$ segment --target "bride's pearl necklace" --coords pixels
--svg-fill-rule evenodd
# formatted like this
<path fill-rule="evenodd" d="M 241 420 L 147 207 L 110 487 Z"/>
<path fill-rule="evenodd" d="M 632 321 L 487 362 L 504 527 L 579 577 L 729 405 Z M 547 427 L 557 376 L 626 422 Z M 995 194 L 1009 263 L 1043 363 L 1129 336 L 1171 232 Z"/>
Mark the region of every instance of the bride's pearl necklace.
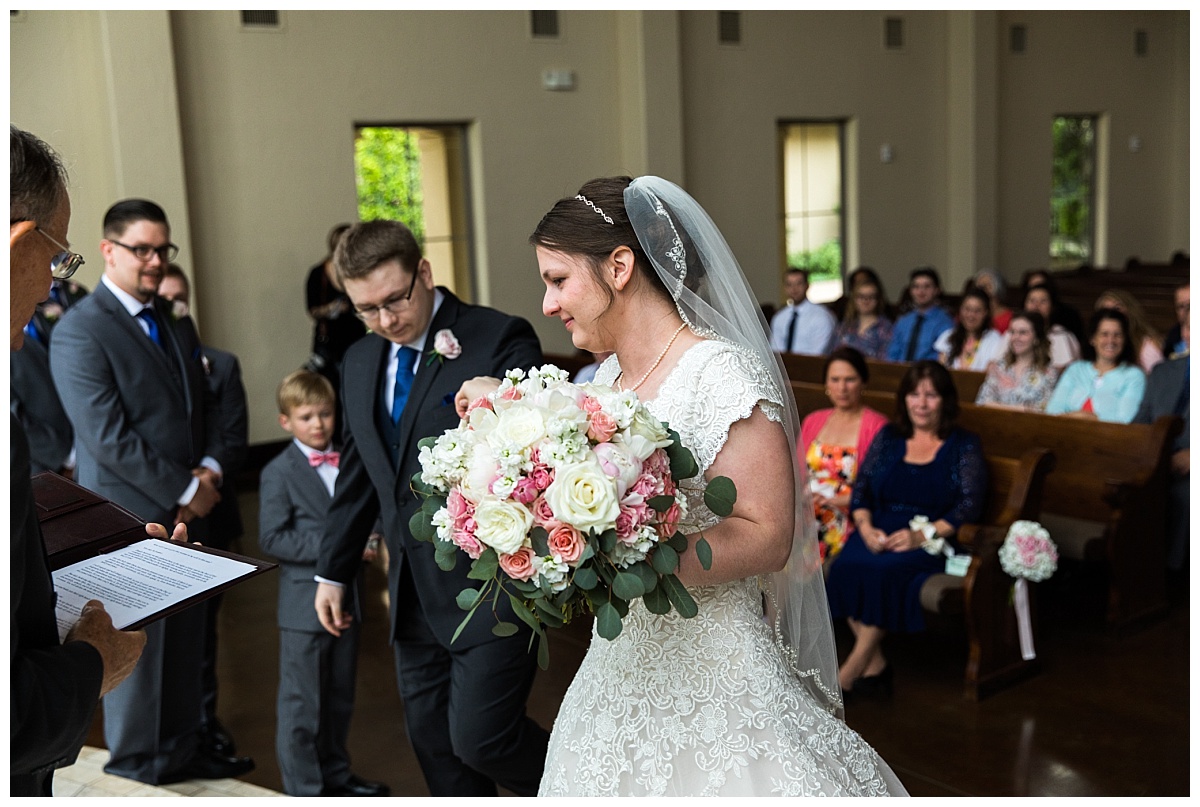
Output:
<path fill-rule="evenodd" d="M 678 336 L 684 328 L 687 323 L 681 323 L 649 369 L 641 378 L 629 391 L 635 391 L 647 380 L 650 375 L 660 364 Z M 617 389 L 620 391 L 625 391 L 622 383 L 623 369 L 617 379 Z"/>

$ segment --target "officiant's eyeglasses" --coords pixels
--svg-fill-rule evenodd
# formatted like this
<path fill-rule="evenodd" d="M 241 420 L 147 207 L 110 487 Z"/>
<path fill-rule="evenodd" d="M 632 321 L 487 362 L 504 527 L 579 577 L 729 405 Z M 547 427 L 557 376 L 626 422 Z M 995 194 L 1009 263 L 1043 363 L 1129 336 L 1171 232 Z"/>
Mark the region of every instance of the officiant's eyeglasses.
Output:
<path fill-rule="evenodd" d="M 50 263 L 52 276 L 54 279 L 63 280 L 70 278 L 85 261 L 81 255 L 72 251 L 52 237 L 39 227 L 34 227 L 38 232 L 62 251 L 53 256 Z"/>
<path fill-rule="evenodd" d="M 149 261 L 156 252 L 162 262 L 168 263 L 174 260 L 179 252 L 179 247 L 171 243 L 157 247 L 144 244 L 132 246 L 111 239 L 107 239 L 112 243 L 132 252 L 141 262 Z"/>
<path fill-rule="evenodd" d="M 408 308 L 411 302 L 411 297 L 415 288 L 418 271 L 414 271 L 412 280 L 407 292 L 403 295 L 393 296 L 379 306 L 373 306 L 361 309 L 356 308 L 354 313 L 356 317 L 365 322 L 376 321 L 381 315 L 382 311 L 387 310 L 392 316 L 397 316 Z"/>

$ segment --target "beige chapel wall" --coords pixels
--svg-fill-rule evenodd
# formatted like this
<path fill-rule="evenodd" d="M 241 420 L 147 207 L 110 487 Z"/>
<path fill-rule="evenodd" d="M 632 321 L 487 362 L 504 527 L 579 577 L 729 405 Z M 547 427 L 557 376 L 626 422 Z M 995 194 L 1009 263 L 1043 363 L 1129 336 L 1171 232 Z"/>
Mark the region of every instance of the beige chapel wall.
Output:
<path fill-rule="evenodd" d="M 527 236 L 552 203 L 592 176 L 620 170 L 615 128 L 608 113 L 616 104 L 615 15 L 563 12 L 561 39 L 551 42 L 531 40 L 527 12 L 411 12 L 333 13 L 285 11 L 281 33 L 241 31 L 236 12 L 176 12 L 172 14 L 192 213 L 197 235 L 194 251 L 200 295 L 205 305 L 204 336 L 240 354 L 251 400 L 251 440 L 256 442 L 278 438 L 271 402 L 276 382 L 307 357 L 312 326 L 304 311 L 303 287 L 306 270 L 323 256 L 326 232 L 334 222 L 355 219 L 353 132 L 354 123 L 467 123 L 470 129 L 473 217 L 478 275 L 476 300 L 526 317 L 535 325 L 547 350 L 571 350 L 561 326 L 540 314 L 541 286 Z M 577 83 L 573 92 L 549 92 L 541 87 L 541 72 L 548 66 L 574 69 Z"/>
<path fill-rule="evenodd" d="M 1190 251 L 1187 230 L 1178 224 L 1187 214 L 1189 189 L 1186 149 L 1178 146 L 1187 139 L 1186 101 L 1180 117 L 1180 86 L 1189 83 L 1186 38 L 1179 35 L 1188 29 L 1188 13 L 1159 11 L 1000 12 L 998 119 L 1000 167 L 999 227 L 1004 236 L 999 244 L 1000 266 L 1011 280 L 1029 268 L 1047 265 L 1052 118 L 1059 114 L 1102 114 L 1109 148 L 1098 158 L 1106 167 L 1106 186 L 1099 205 L 1107 220 L 1107 237 L 1097 244 L 1097 264 L 1121 266 L 1133 255 L 1147 261 L 1167 261 L 1175 250 Z M 1007 40 L 1013 24 L 1026 25 L 1027 47 L 1025 54 L 1010 53 Z M 1140 58 L 1133 53 L 1136 29 L 1148 32 L 1149 54 Z M 1128 144 L 1136 135 L 1141 148 L 1134 153 Z"/>
<path fill-rule="evenodd" d="M 846 146 L 848 160 L 857 165 L 857 181 L 846 183 L 857 209 L 858 238 L 845 246 L 849 265 L 868 264 L 880 272 L 890 297 L 896 298 L 912 267 L 932 264 L 947 276 L 946 210 L 946 17 L 940 12 L 905 12 L 905 50 L 893 53 L 883 48 L 883 12 L 838 12 L 750 11 L 742 13 L 742 45 L 719 44 L 715 11 L 682 13 L 685 165 L 689 188 L 721 227 L 760 300 L 780 303 L 783 265 L 781 168 L 777 132 L 780 120 L 849 119 L 853 122 Z M 881 163 L 880 147 L 891 145 L 893 162 Z"/>

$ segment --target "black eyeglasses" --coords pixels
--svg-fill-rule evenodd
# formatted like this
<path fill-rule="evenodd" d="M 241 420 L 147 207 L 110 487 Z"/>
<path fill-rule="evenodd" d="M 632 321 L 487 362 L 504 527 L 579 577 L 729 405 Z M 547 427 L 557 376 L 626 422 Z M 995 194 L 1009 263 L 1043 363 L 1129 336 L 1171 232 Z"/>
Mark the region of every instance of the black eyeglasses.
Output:
<path fill-rule="evenodd" d="M 71 251 L 65 246 L 49 235 L 39 227 L 34 227 L 38 232 L 62 251 L 53 256 L 50 263 L 51 272 L 54 279 L 63 280 L 70 278 L 85 262 L 83 257 L 77 253 Z"/>
<path fill-rule="evenodd" d="M 111 243 L 129 250 L 141 261 L 149 261 L 154 254 L 158 255 L 161 261 L 166 262 L 173 261 L 178 254 L 180 248 L 172 243 L 158 247 L 142 244 L 131 246 L 108 238 Z"/>
<path fill-rule="evenodd" d="M 382 311 L 387 310 L 392 316 L 397 316 L 409 307 L 418 273 L 418 271 L 414 271 L 407 293 L 402 296 L 394 296 L 380 305 L 361 309 L 355 309 L 355 316 L 365 322 L 376 321 L 381 315 Z"/>

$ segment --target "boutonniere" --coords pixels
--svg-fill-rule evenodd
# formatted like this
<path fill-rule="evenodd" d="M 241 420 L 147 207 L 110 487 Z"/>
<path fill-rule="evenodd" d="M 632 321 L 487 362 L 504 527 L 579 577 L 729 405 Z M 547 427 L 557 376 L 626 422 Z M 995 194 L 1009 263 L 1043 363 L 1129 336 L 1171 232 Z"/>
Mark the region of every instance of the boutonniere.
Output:
<path fill-rule="evenodd" d="M 181 300 L 171 301 L 171 313 L 173 320 L 177 321 L 189 316 L 190 311 L 187 303 Z"/>
<path fill-rule="evenodd" d="M 426 366 L 431 365 L 435 358 L 440 362 L 456 359 L 461 355 L 462 349 L 458 340 L 450 329 L 442 329 L 435 334 L 433 347 L 426 362 Z"/>

